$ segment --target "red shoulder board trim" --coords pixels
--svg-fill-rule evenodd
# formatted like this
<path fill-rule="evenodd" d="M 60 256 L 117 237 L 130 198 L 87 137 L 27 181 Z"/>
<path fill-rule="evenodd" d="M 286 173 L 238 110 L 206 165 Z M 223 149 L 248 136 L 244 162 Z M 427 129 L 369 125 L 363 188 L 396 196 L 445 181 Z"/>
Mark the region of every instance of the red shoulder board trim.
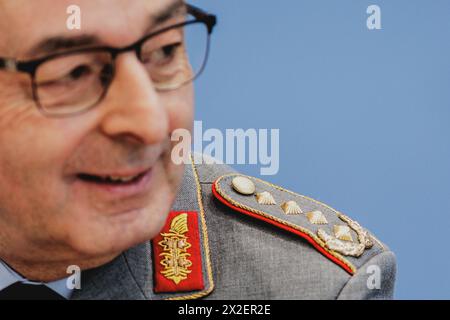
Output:
<path fill-rule="evenodd" d="M 307 241 L 316 249 L 327 258 L 341 267 L 351 275 L 355 274 L 356 270 L 355 266 L 339 254 L 327 248 L 324 243 L 309 230 L 301 226 L 279 218 L 271 214 L 251 207 L 231 198 L 229 193 L 232 193 L 232 188 L 229 184 L 228 180 L 238 175 L 229 175 L 218 178 L 212 185 L 212 191 L 214 196 L 221 202 L 232 209 L 239 212 L 270 224 L 294 234 L 298 235 Z M 256 178 L 252 178 L 252 181 L 256 183 L 263 183 L 266 188 L 270 185 Z M 236 195 L 237 199 L 242 195 Z M 225 192 L 223 188 L 228 189 Z M 223 181 L 227 179 L 227 183 Z"/>
<path fill-rule="evenodd" d="M 158 236 L 153 239 L 155 287 L 154 292 L 161 293 L 186 292 L 190 291 L 203 290 L 204 286 L 202 264 L 202 258 L 200 246 L 200 239 L 197 212 L 182 212 L 174 211 L 169 214 L 166 224 Z"/>

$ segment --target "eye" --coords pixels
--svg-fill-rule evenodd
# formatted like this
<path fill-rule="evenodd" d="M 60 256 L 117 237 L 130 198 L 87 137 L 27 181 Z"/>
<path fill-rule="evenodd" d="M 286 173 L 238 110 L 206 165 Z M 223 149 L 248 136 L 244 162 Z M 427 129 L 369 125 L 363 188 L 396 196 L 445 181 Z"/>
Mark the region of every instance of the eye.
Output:
<path fill-rule="evenodd" d="M 81 80 L 83 80 L 89 77 L 95 73 L 91 66 L 85 64 L 79 65 L 63 73 L 61 72 L 59 77 L 54 76 L 54 79 L 50 79 L 45 81 L 41 81 L 37 82 L 41 87 L 55 85 L 65 85 L 72 84 Z"/>
<path fill-rule="evenodd" d="M 92 70 L 91 69 L 89 66 L 85 65 L 80 65 L 73 69 L 68 76 L 71 80 L 77 80 L 81 78 L 86 75 L 90 74 Z"/>
<path fill-rule="evenodd" d="M 172 56 L 175 51 L 180 44 L 173 44 L 175 45 L 171 45 L 163 47 L 162 50 L 164 54 L 166 57 L 171 56 Z"/>
<path fill-rule="evenodd" d="M 171 61 L 172 57 L 173 59 L 177 52 L 177 49 L 183 44 L 180 42 L 164 46 L 159 49 L 152 52 L 147 58 L 143 59 L 144 64 L 145 63 L 151 63 L 157 65 L 165 64 Z"/>

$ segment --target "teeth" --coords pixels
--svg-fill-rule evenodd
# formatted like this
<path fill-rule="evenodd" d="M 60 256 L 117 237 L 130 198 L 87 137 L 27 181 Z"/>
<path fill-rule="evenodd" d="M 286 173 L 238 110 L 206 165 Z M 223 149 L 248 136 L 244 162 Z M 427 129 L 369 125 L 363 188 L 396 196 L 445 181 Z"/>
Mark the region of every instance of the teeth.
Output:
<path fill-rule="evenodd" d="M 110 180 L 116 182 L 127 182 L 131 181 L 137 177 L 137 174 L 136 176 L 126 177 L 110 176 L 109 176 L 103 179 L 108 180 Z"/>

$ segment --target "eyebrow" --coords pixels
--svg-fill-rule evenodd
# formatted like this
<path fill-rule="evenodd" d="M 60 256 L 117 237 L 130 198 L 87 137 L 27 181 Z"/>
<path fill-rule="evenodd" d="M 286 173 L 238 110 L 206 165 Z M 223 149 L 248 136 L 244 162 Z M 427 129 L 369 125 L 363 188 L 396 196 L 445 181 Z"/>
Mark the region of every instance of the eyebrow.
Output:
<path fill-rule="evenodd" d="M 163 23 L 170 19 L 179 12 L 180 9 L 184 9 L 186 8 L 186 4 L 184 0 L 175 0 L 168 6 L 160 11 L 159 13 L 151 15 L 151 25 L 158 25 Z"/>
<path fill-rule="evenodd" d="M 35 57 L 36 56 L 54 53 L 63 50 L 67 50 L 81 47 L 101 44 L 102 42 L 98 36 L 86 34 L 88 35 L 70 36 L 72 37 L 64 36 L 58 36 L 46 38 L 42 40 L 36 45 L 31 48 L 27 53 L 27 56 Z M 176 0 L 156 13 L 152 13 L 150 16 L 150 22 L 148 27 L 146 33 L 156 26 L 164 23 L 176 15 L 181 8 L 186 8 L 186 4 L 184 0 Z"/>

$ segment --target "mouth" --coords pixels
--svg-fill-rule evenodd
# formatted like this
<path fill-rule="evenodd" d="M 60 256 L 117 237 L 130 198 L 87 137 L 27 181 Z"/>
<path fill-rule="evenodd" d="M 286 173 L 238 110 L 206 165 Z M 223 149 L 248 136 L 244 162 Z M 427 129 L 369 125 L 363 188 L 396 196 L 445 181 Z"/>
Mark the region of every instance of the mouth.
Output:
<path fill-rule="evenodd" d="M 134 175 L 125 176 L 113 175 L 94 175 L 82 173 L 78 174 L 77 178 L 87 183 L 106 185 L 118 186 L 123 185 L 131 185 L 136 183 L 143 178 L 147 171 Z"/>
<path fill-rule="evenodd" d="M 109 199 L 113 199 L 122 198 L 141 195 L 149 192 L 152 184 L 152 169 L 150 169 L 125 173 L 95 174 L 91 173 L 80 173 L 76 175 L 77 185 L 85 189 L 90 193 L 94 193 L 100 195 L 105 196 Z"/>

